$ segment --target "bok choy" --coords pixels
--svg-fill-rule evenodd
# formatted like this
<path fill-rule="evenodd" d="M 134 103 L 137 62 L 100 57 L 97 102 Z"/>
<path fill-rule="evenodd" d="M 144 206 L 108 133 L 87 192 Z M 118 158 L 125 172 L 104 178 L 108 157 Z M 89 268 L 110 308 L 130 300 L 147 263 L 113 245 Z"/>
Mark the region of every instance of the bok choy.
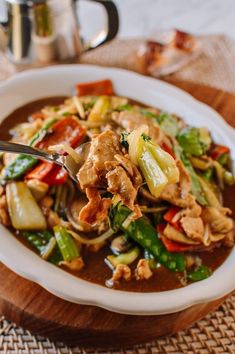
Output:
<path fill-rule="evenodd" d="M 46 220 L 41 210 L 29 189 L 24 182 L 13 182 L 6 185 L 6 194 L 8 209 L 12 224 L 15 229 L 22 230 L 46 230 L 47 226 Z"/>
<path fill-rule="evenodd" d="M 143 125 L 136 129 L 126 138 L 129 144 L 129 154 L 132 161 L 139 166 L 144 176 L 150 191 L 154 197 L 159 197 L 161 193 L 167 184 L 176 183 L 179 181 L 179 171 L 175 161 L 173 157 L 168 153 L 152 142 L 151 138 L 146 135 L 148 132 L 148 126 Z"/>

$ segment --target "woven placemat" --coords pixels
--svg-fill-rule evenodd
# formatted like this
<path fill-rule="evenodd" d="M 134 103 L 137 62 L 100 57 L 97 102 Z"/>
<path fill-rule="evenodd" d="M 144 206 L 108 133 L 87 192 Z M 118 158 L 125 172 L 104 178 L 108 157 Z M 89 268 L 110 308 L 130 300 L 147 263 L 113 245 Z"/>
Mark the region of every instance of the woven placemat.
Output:
<path fill-rule="evenodd" d="M 139 354 L 152 353 L 192 354 L 223 353 L 235 354 L 235 294 L 228 298 L 220 308 L 197 323 L 189 329 L 170 337 L 159 339 L 153 342 L 133 347 L 128 349 L 109 352 L 110 353 L 135 353 Z M 235 67 L 234 63 L 235 59 L 235 45 L 233 41 L 227 37 L 222 36 L 203 36 L 202 39 L 205 45 L 203 53 L 196 59 L 176 73 L 170 76 L 172 77 L 216 87 L 235 94 Z M 45 338 L 39 336 L 35 336 L 11 323 L 2 317 L 0 320 L 0 354 L 45 354 L 54 354 L 99 353 L 88 349 L 80 348 L 70 348 L 62 343 L 54 343 Z M 80 58 L 79 62 L 124 68 L 136 71 L 135 54 L 138 47 L 143 43 L 142 39 L 123 40 L 117 39 L 111 43 L 85 54 Z M 8 62 L 5 56 L 0 51 L 0 80 L 3 80 L 15 73 L 18 69 Z"/>
<path fill-rule="evenodd" d="M 193 354 L 224 353 L 235 354 L 235 295 L 228 298 L 220 308 L 197 323 L 189 329 L 170 337 L 163 338 L 146 344 L 136 346 L 123 350 L 117 350 L 106 352 L 112 354 L 120 353 L 127 354 L 134 353 L 138 354 L 151 353 Z M 54 343 L 45 338 L 38 336 L 34 336 L 2 318 L 0 325 L 0 354 L 27 354 L 31 353 L 40 354 L 45 353 L 50 354 L 103 353 L 103 351 L 94 351 L 82 348 L 70 348 L 62 343 Z"/>

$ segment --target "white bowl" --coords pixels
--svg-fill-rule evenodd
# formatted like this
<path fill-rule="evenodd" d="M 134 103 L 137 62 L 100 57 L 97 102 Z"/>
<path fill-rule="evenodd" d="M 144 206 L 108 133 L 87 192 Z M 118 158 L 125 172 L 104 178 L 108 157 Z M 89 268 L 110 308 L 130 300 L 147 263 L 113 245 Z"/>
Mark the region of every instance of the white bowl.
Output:
<path fill-rule="evenodd" d="M 225 295 L 235 289 L 235 279 L 234 275 L 235 263 L 235 248 L 224 263 L 207 279 L 180 289 L 156 293 L 142 293 L 126 292 L 109 289 L 77 278 L 54 266 L 44 261 L 20 242 L 10 232 L 0 225 L 0 260 L 7 266 L 18 274 L 39 284 L 55 295 L 69 301 L 76 303 L 94 305 L 116 312 L 137 315 L 156 315 L 176 312 L 196 304 L 212 301 Z M 60 95 L 70 95 L 76 83 L 108 78 L 112 80 L 117 93 L 180 115 L 189 123 L 196 126 L 207 126 L 212 133 L 214 139 L 219 143 L 227 145 L 231 148 L 233 160 L 235 156 L 235 148 L 233 143 L 235 139 L 235 131 L 212 109 L 196 100 L 192 96 L 173 86 L 158 80 L 149 78 L 124 70 L 98 67 L 87 65 L 63 65 L 23 72 L 14 76 L 0 85 L 0 122 L 16 108 L 31 101 L 46 97 Z"/>

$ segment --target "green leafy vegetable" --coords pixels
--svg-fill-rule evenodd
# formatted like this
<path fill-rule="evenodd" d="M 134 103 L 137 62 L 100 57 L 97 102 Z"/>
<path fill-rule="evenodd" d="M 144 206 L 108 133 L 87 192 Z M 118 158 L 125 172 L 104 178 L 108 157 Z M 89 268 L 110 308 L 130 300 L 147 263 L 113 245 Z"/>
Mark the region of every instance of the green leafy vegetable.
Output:
<path fill-rule="evenodd" d="M 124 104 L 119 106 L 115 108 L 116 111 L 120 111 L 119 112 L 128 110 L 129 112 L 132 108 L 132 105 L 131 105 L 127 103 L 128 104 Z"/>
<path fill-rule="evenodd" d="M 141 109 L 140 113 L 146 117 L 148 118 L 152 118 L 157 119 L 157 114 L 152 112 L 147 109 Z"/>
<path fill-rule="evenodd" d="M 176 118 L 169 114 L 164 112 L 162 112 L 157 119 L 158 122 L 161 128 L 165 133 L 170 135 L 175 136 L 178 134 L 179 130 L 179 126 Z"/>
<path fill-rule="evenodd" d="M 196 156 L 200 156 L 203 155 L 208 148 L 209 147 L 207 139 L 206 139 L 203 134 L 203 137 L 199 128 L 193 127 L 188 126 L 182 130 L 181 130 L 177 136 L 177 139 L 181 146 L 184 150 L 185 152 Z"/>

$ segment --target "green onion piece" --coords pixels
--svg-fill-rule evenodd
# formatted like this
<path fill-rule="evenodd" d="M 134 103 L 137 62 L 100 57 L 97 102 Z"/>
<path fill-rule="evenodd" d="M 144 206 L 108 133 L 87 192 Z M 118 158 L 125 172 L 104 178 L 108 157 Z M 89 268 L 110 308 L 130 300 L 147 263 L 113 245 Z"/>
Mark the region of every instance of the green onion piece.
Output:
<path fill-rule="evenodd" d="M 65 228 L 61 226 L 55 226 L 54 228 L 54 232 L 58 246 L 65 261 L 70 261 L 80 256 L 79 252 L 78 247 L 73 239 L 69 234 Z"/>

